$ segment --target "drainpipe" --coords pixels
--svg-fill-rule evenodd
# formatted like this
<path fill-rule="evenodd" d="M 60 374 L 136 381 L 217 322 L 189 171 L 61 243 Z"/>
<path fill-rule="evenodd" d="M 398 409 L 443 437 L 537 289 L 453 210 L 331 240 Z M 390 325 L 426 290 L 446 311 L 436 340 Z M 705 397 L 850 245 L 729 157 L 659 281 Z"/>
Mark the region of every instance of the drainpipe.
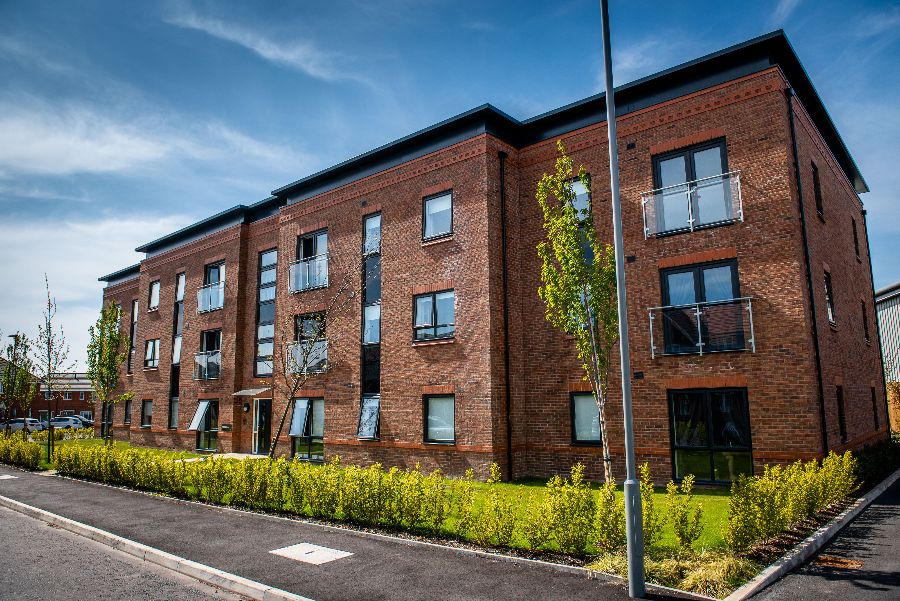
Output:
<path fill-rule="evenodd" d="M 513 465 L 512 436 L 510 373 L 509 308 L 507 245 L 507 227 L 506 222 L 507 218 L 505 184 L 505 179 L 507 152 L 499 151 L 500 208 L 501 226 L 501 250 L 503 293 L 504 356 L 505 404 L 506 430 L 506 448 L 508 476 L 508 480 L 512 481 L 514 476 Z"/>
<path fill-rule="evenodd" d="M 867 222 L 867 212 L 864 208 L 862 212 L 864 233 L 865 235 L 867 260 L 870 274 L 870 281 L 872 284 L 872 293 L 875 327 L 877 339 L 878 355 L 880 361 L 882 386 L 886 422 L 890 432 L 890 417 L 887 393 L 885 368 L 884 367 L 884 350 L 881 344 L 881 336 L 880 323 L 878 316 L 877 302 L 875 297 L 874 278 L 869 241 Z"/>
<path fill-rule="evenodd" d="M 787 88 L 786 93 L 789 112 L 789 120 L 795 176 L 798 195 L 802 237 L 807 273 L 807 285 L 811 308 L 812 333 L 815 350 L 815 361 L 818 389 L 822 451 L 823 456 L 827 454 L 828 449 L 827 426 L 825 408 L 823 374 L 820 350 L 820 341 L 818 332 L 817 315 L 811 262 L 805 209 L 794 115 L 793 99 L 795 94 L 792 88 Z"/>

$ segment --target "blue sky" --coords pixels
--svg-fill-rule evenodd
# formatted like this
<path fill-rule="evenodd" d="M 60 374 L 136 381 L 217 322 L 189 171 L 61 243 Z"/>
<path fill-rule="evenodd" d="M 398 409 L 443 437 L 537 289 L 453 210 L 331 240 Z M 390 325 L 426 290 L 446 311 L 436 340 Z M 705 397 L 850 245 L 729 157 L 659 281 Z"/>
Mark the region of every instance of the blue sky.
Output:
<path fill-rule="evenodd" d="M 485 102 L 523 119 L 601 91 L 602 74 L 598 1 L 524 2 L 398 0 L 309 2 L 125 2 L 97 0 L 28 2 L 0 1 L 0 275 L 0 332 L 35 331 L 40 318 L 43 273 L 47 271 L 76 360 L 83 360 L 88 326 L 95 319 L 101 298 L 99 276 L 140 260 L 133 247 L 233 205 L 261 200 L 274 188 Z M 876 287 L 900 280 L 900 258 L 893 244 L 900 229 L 896 204 L 900 182 L 897 159 L 900 148 L 900 7 L 896 3 L 793 0 L 763 0 L 756 3 L 611 1 L 615 83 L 620 84 L 778 28 L 785 29 L 873 192 L 861 196 L 868 210 Z"/>

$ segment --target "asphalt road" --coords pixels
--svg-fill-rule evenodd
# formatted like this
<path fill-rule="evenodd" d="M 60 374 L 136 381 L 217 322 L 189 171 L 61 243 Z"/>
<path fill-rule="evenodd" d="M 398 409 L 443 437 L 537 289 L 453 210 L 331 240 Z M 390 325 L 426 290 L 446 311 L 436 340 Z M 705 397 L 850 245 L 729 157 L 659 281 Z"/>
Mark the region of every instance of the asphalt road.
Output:
<path fill-rule="evenodd" d="M 876 500 L 809 563 L 753 598 L 762 601 L 825 601 L 832 599 L 843 601 L 897 601 L 900 597 L 900 481 L 897 481 Z"/>
<path fill-rule="evenodd" d="M 205 584 L 136 558 L 96 542 L 10 510 L 0 507 L 0 554 L 3 558 L 0 573 L 0 598 L 24 601 L 39 601 L 75 599 L 173 601 L 195 601 L 201 599 L 236 601 L 242 597 L 212 587 Z"/>
<path fill-rule="evenodd" d="M 565 572 L 536 563 L 522 563 L 482 557 L 439 546 L 411 545 L 392 538 L 374 537 L 357 532 L 165 498 L 59 477 L 38 475 L 0 466 L 0 474 L 16 475 L 16 479 L 0 480 L 0 495 L 67 517 L 185 558 L 319 601 L 417 601 L 424 600 L 559 601 L 579 599 L 625 601 L 629 598 L 621 581 L 611 582 L 587 578 L 583 573 Z M 271 554 L 272 550 L 304 542 L 353 554 L 319 566 Z M 691 598 L 657 593 L 652 599 Z"/>

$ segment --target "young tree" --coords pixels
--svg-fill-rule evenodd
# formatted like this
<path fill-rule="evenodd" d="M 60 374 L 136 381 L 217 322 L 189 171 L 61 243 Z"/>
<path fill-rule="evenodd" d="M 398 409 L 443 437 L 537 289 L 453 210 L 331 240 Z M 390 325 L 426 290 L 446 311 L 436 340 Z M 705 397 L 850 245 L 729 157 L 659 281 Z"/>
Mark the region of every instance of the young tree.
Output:
<path fill-rule="evenodd" d="M 34 355 L 35 375 L 45 384 L 47 396 L 52 400 L 48 403 L 48 420 L 47 459 L 49 463 L 55 445 L 51 417 L 59 414 L 59 400 L 58 395 L 68 390 L 71 385 L 71 378 L 67 377 L 66 372 L 73 371 L 75 367 L 74 361 L 69 361 L 69 347 L 62 326 L 56 324 L 55 320 L 57 309 L 56 299 L 51 296 L 48 279 L 45 273 L 45 284 L 47 295 L 47 304 L 43 314 L 43 323 L 39 325 Z M 50 412 L 50 402 L 54 403 L 54 411 Z"/>
<path fill-rule="evenodd" d="M 285 407 L 280 417 L 270 445 L 269 456 L 275 458 L 277 445 L 288 417 L 292 412 L 295 398 L 311 377 L 330 369 L 333 364 L 334 350 L 329 353 L 326 324 L 331 331 L 335 331 L 339 322 L 345 318 L 355 309 L 360 310 L 360 303 L 354 302 L 359 296 L 361 282 L 368 281 L 370 273 L 360 273 L 365 264 L 361 257 L 340 263 L 337 255 L 333 254 L 328 256 L 340 277 L 336 282 L 332 281 L 327 290 L 328 297 L 324 309 L 316 313 L 304 315 L 302 322 L 296 324 L 293 336 L 288 332 L 283 321 L 280 333 L 281 344 L 275 346 L 273 361 L 273 396 L 285 400 Z M 290 319 L 295 320 L 297 316 L 293 315 Z"/>
<path fill-rule="evenodd" d="M 599 427 L 603 450 L 603 464 L 605 481 L 613 481 L 605 411 L 612 352 L 618 339 L 618 316 L 616 298 L 616 280 L 613 247 L 600 242 L 596 233 L 590 206 L 579 208 L 573 184 L 573 176 L 590 191 L 590 182 L 582 167 L 574 174 L 573 162 L 566 154 L 561 140 L 557 145 L 560 154 L 552 174 L 544 174 L 538 183 L 536 198 L 542 210 L 546 239 L 538 244 L 537 251 L 542 264 L 539 296 L 544 301 L 546 318 L 551 324 L 574 338 L 577 353 L 592 387 L 599 412 Z"/>
<path fill-rule="evenodd" d="M 37 384 L 33 375 L 33 365 L 29 356 L 30 344 L 28 338 L 24 334 L 17 333 L 12 336 L 14 342 L 6 346 L 5 353 L 5 366 L 2 376 L 3 389 L 8 413 L 15 405 L 22 411 L 23 417 L 27 415 L 33 399 L 37 391 Z M 27 427 L 23 426 L 22 432 L 23 438 L 27 439 L 28 433 Z M 7 432 L 10 426 L 7 421 Z"/>
<path fill-rule="evenodd" d="M 134 398 L 131 391 L 116 394 L 119 384 L 119 375 L 120 367 L 125 360 L 126 354 L 122 349 L 125 338 L 121 330 L 121 308 L 111 301 L 108 306 L 102 308 L 100 316 L 95 325 L 89 328 L 90 340 L 88 347 L 88 367 L 87 376 L 91 381 L 97 398 L 101 405 L 101 419 L 105 419 L 116 403 Z M 105 426 L 104 436 L 109 445 L 113 444 L 114 437 L 112 419 Z"/>

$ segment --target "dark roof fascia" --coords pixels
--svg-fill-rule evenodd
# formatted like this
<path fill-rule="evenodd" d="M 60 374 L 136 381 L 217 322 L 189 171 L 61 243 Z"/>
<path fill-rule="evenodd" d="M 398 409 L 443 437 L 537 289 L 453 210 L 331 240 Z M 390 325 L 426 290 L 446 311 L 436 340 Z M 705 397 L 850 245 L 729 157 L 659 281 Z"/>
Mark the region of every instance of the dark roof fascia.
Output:
<path fill-rule="evenodd" d="M 127 279 L 131 276 L 138 276 L 140 272 L 140 263 L 138 263 L 98 278 L 98 281 L 104 282 L 108 282 L 116 280 L 123 280 Z"/>
<path fill-rule="evenodd" d="M 875 294 L 876 303 L 883 302 L 900 294 L 900 282 L 898 282 L 882 288 L 876 291 Z"/>

